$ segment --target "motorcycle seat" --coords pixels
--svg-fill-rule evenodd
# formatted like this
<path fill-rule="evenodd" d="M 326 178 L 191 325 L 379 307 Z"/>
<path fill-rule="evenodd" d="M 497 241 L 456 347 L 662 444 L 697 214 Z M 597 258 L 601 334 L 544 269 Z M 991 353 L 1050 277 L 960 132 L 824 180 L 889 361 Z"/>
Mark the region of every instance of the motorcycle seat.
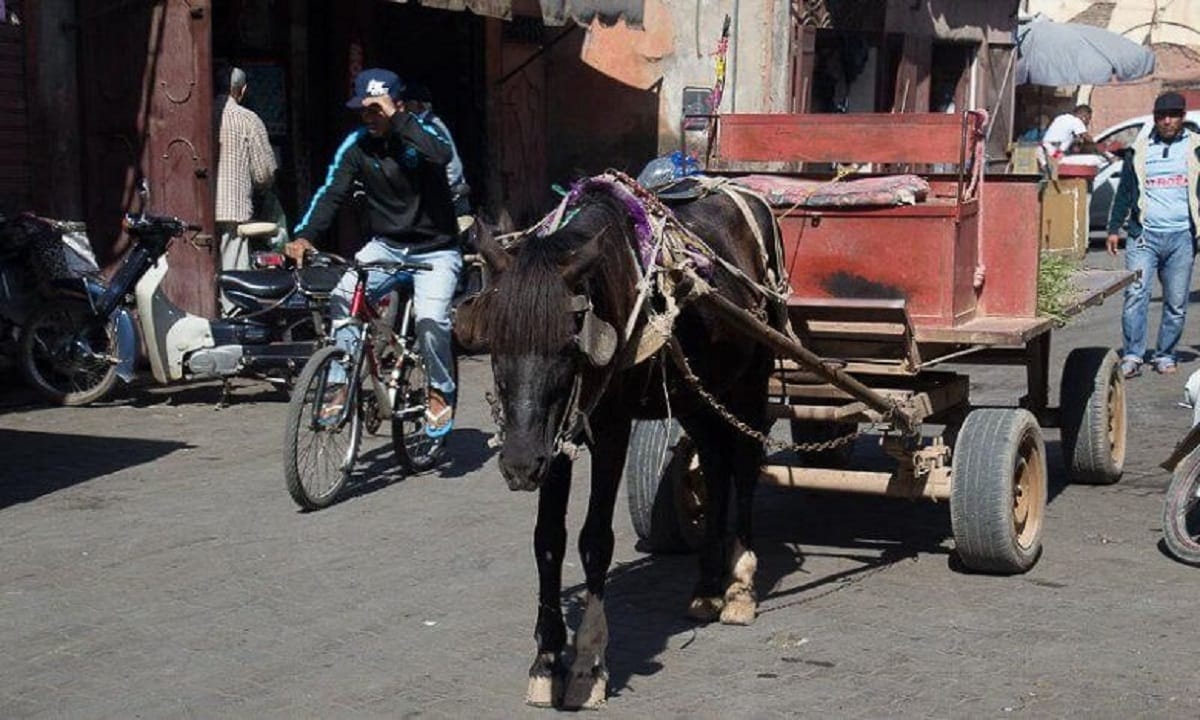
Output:
<path fill-rule="evenodd" d="M 334 290 L 345 271 L 344 267 L 306 267 L 298 271 L 300 287 L 306 293 L 316 295 L 329 295 Z"/>
<path fill-rule="evenodd" d="M 266 222 L 251 222 L 239 224 L 236 229 L 237 235 L 246 238 L 268 238 L 273 237 L 278 233 L 279 227 L 276 223 Z"/>
<path fill-rule="evenodd" d="M 217 273 L 217 286 L 226 293 L 240 293 L 258 298 L 273 299 L 282 298 L 295 288 L 293 273 L 274 269 L 264 270 L 231 270 Z"/>

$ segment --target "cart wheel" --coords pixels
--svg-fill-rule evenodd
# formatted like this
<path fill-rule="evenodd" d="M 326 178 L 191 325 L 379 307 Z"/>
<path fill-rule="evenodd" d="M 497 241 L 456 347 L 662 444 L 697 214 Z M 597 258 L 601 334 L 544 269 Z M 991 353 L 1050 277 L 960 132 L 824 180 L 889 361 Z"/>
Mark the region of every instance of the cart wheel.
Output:
<path fill-rule="evenodd" d="M 625 468 L 630 515 L 636 533 L 653 553 L 692 552 L 699 548 L 704 537 L 706 516 L 706 491 L 693 444 L 676 420 L 634 421 Z"/>
<path fill-rule="evenodd" d="M 1069 475 L 1073 482 L 1103 485 L 1116 483 L 1122 475 L 1126 451 L 1126 401 L 1124 385 L 1117 354 L 1106 348 L 1077 348 L 1068 355 L 1063 372 L 1060 398 L 1062 451 Z"/>
<path fill-rule="evenodd" d="M 971 412 L 962 426 L 954 449 L 950 509 L 957 553 L 965 566 L 972 570 L 1004 574 L 1025 572 L 1034 564 L 1040 555 L 1044 513 L 1047 501 L 1047 474 L 1044 442 L 1036 418 L 1024 409 L 982 409 Z"/>
<path fill-rule="evenodd" d="M 840 422 L 809 422 L 792 420 L 790 426 L 792 442 L 796 444 L 823 442 L 846 436 L 856 430 L 856 424 Z M 851 441 L 830 450 L 797 452 L 798 460 L 801 466 L 837 469 L 844 469 L 850 465 L 855 442 Z"/>

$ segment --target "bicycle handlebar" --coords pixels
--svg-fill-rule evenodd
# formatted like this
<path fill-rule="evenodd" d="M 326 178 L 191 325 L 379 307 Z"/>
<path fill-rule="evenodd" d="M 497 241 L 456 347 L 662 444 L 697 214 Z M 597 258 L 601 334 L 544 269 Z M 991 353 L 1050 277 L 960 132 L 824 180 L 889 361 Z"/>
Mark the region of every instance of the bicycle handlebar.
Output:
<path fill-rule="evenodd" d="M 369 263 L 355 263 L 354 268 L 364 270 L 379 270 L 394 273 L 409 271 L 429 271 L 433 270 L 433 265 L 429 263 L 397 262 L 373 262 Z"/>

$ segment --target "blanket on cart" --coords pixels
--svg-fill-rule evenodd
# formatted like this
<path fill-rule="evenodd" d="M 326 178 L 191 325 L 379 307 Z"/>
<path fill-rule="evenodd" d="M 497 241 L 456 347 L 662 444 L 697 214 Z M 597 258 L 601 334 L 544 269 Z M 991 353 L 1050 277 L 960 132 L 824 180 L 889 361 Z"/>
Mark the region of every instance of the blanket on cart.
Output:
<path fill-rule="evenodd" d="M 869 207 L 887 207 L 916 204 L 925 200 L 931 190 L 928 182 L 916 175 L 904 174 L 836 181 L 813 180 L 766 174 L 753 174 L 734 178 L 733 182 L 756 191 L 774 206 L 818 208 Z"/>

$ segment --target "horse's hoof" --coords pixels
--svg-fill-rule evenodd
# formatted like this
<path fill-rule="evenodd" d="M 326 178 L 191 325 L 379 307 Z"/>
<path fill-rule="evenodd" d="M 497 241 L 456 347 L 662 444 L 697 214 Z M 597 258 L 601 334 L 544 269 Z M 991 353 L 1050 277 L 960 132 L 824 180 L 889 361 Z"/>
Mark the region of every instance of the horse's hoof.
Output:
<path fill-rule="evenodd" d="M 696 620 L 704 622 L 711 622 L 720 618 L 723 609 L 725 605 L 724 599 L 720 597 L 696 597 L 691 600 L 687 613 L 687 617 Z"/>
<path fill-rule="evenodd" d="M 563 699 L 563 709 L 576 710 L 598 710 L 606 704 L 607 684 L 608 674 L 606 669 L 602 667 L 595 667 L 587 671 L 573 673 L 568 681 Z"/>
<path fill-rule="evenodd" d="M 543 708 L 552 708 L 557 706 L 561 697 L 562 687 L 562 667 L 554 653 L 546 653 L 537 656 L 529 672 L 529 681 L 525 701 L 527 705 Z"/>
<path fill-rule="evenodd" d="M 728 625 L 739 625 L 744 626 L 752 624 L 756 618 L 756 603 L 751 599 L 740 598 L 726 603 L 720 614 L 720 623 Z"/>

